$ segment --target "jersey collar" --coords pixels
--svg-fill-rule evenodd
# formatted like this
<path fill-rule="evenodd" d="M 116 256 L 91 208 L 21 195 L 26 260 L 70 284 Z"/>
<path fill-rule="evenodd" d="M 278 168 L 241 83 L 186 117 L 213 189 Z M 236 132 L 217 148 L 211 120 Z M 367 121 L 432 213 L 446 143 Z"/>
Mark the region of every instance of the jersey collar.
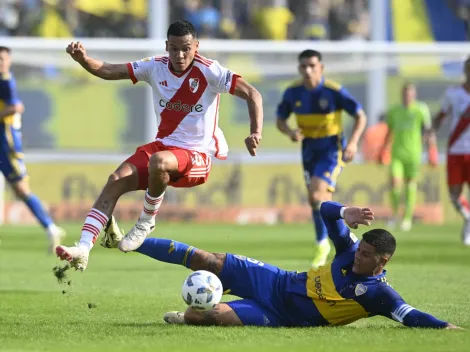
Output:
<path fill-rule="evenodd" d="M 310 92 L 315 92 L 319 91 L 323 87 L 325 79 L 324 78 L 323 76 L 318 86 L 314 88 L 310 89 L 308 89 L 304 84 L 304 88 Z"/>

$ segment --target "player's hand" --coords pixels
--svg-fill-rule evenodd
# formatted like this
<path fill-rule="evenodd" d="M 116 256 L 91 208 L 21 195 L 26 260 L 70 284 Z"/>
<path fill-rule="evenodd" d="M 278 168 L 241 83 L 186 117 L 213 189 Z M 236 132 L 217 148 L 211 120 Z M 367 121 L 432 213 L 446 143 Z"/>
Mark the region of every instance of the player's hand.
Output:
<path fill-rule="evenodd" d="M 459 327 L 450 323 L 448 323 L 445 328 L 446 329 L 451 329 L 464 330 L 464 328 Z"/>
<path fill-rule="evenodd" d="M 346 223 L 350 228 L 357 229 L 358 225 L 362 225 L 369 226 L 374 218 L 374 214 L 370 208 L 347 207 L 344 212 L 343 216 Z"/>
<path fill-rule="evenodd" d="M 262 138 L 262 137 L 261 133 L 253 133 L 245 139 L 245 144 L 251 156 L 256 156 L 256 149 L 258 146 Z"/>
<path fill-rule="evenodd" d="M 304 139 L 304 137 L 300 129 L 295 129 L 297 130 L 293 130 L 289 135 L 290 139 L 294 142 L 298 142 Z"/>
<path fill-rule="evenodd" d="M 352 161 L 356 154 L 358 149 L 358 147 L 357 143 L 354 143 L 350 142 L 348 144 L 343 152 L 343 160 L 344 162 L 348 162 Z"/>
<path fill-rule="evenodd" d="M 66 51 L 72 58 L 74 60 L 77 62 L 82 62 L 86 57 L 86 50 L 84 46 L 79 42 L 72 42 L 67 46 Z"/>

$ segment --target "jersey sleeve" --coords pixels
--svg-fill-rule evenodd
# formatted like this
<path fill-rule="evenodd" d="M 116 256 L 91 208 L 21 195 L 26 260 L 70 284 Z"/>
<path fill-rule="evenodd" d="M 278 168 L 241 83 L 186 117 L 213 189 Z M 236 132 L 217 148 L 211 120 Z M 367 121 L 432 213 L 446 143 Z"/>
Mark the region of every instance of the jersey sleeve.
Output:
<path fill-rule="evenodd" d="M 0 96 L 0 99 L 3 100 L 5 105 L 15 105 L 20 103 L 21 101 L 18 95 L 16 86 L 16 82 L 13 77 L 4 83 L 6 83 L 5 90 L 4 88 L 2 96 Z"/>
<path fill-rule="evenodd" d="M 352 251 L 356 249 L 358 245 L 358 240 L 355 235 L 351 233 L 349 229 L 345 224 L 341 216 L 341 210 L 344 206 L 338 202 L 327 201 L 322 203 L 320 210 L 321 215 L 327 229 L 329 238 L 332 240 L 336 250 L 336 255 L 346 251 Z"/>
<path fill-rule="evenodd" d="M 427 313 L 422 312 L 407 304 L 399 294 L 390 286 L 386 283 L 381 283 L 379 288 L 378 288 L 376 297 L 374 297 L 374 307 L 371 309 L 373 314 L 384 316 L 390 319 L 392 319 L 408 327 L 431 328 L 444 328 L 448 322 L 442 321 Z"/>
<path fill-rule="evenodd" d="M 234 94 L 237 79 L 241 76 L 231 71 L 223 66 L 217 61 L 213 61 L 208 70 L 207 78 L 210 86 L 215 92 L 220 93 L 227 93 Z"/>
<path fill-rule="evenodd" d="M 155 57 L 149 57 L 141 60 L 136 61 L 127 63 L 128 72 L 130 77 L 131 81 L 135 84 L 140 81 L 146 82 L 150 84 L 150 80 L 151 74 L 155 67 Z"/>
<path fill-rule="evenodd" d="M 360 103 L 343 87 L 337 92 L 339 92 L 339 96 L 341 108 L 345 110 L 348 114 L 352 116 L 356 116 L 359 111 L 363 109 Z"/>
<path fill-rule="evenodd" d="M 277 118 L 284 120 L 288 119 L 293 110 L 293 108 L 292 89 L 288 88 L 289 89 L 286 89 L 283 95 L 281 102 L 278 104 L 277 109 Z"/>

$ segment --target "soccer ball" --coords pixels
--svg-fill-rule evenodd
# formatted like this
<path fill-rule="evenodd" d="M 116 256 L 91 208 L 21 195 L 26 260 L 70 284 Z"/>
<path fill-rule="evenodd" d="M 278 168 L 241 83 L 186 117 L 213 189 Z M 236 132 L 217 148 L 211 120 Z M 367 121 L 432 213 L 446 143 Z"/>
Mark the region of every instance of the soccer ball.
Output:
<path fill-rule="evenodd" d="M 199 270 L 189 275 L 184 281 L 182 288 L 182 297 L 186 304 L 192 308 L 198 310 L 209 310 L 219 303 L 222 297 L 223 291 L 222 283 L 216 275 L 210 272 L 202 270 Z"/>

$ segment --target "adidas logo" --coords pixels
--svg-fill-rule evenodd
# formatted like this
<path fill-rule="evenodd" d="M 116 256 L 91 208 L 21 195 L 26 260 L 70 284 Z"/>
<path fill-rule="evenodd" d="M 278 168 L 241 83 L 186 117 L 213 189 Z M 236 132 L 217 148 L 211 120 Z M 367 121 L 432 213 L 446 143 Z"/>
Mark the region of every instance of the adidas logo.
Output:
<path fill-rule="evenodd" d="M 161 85 L 162 85 L 166 87 L 168 87 L 167 81 L 165 80 L 158 83 Z"/>

